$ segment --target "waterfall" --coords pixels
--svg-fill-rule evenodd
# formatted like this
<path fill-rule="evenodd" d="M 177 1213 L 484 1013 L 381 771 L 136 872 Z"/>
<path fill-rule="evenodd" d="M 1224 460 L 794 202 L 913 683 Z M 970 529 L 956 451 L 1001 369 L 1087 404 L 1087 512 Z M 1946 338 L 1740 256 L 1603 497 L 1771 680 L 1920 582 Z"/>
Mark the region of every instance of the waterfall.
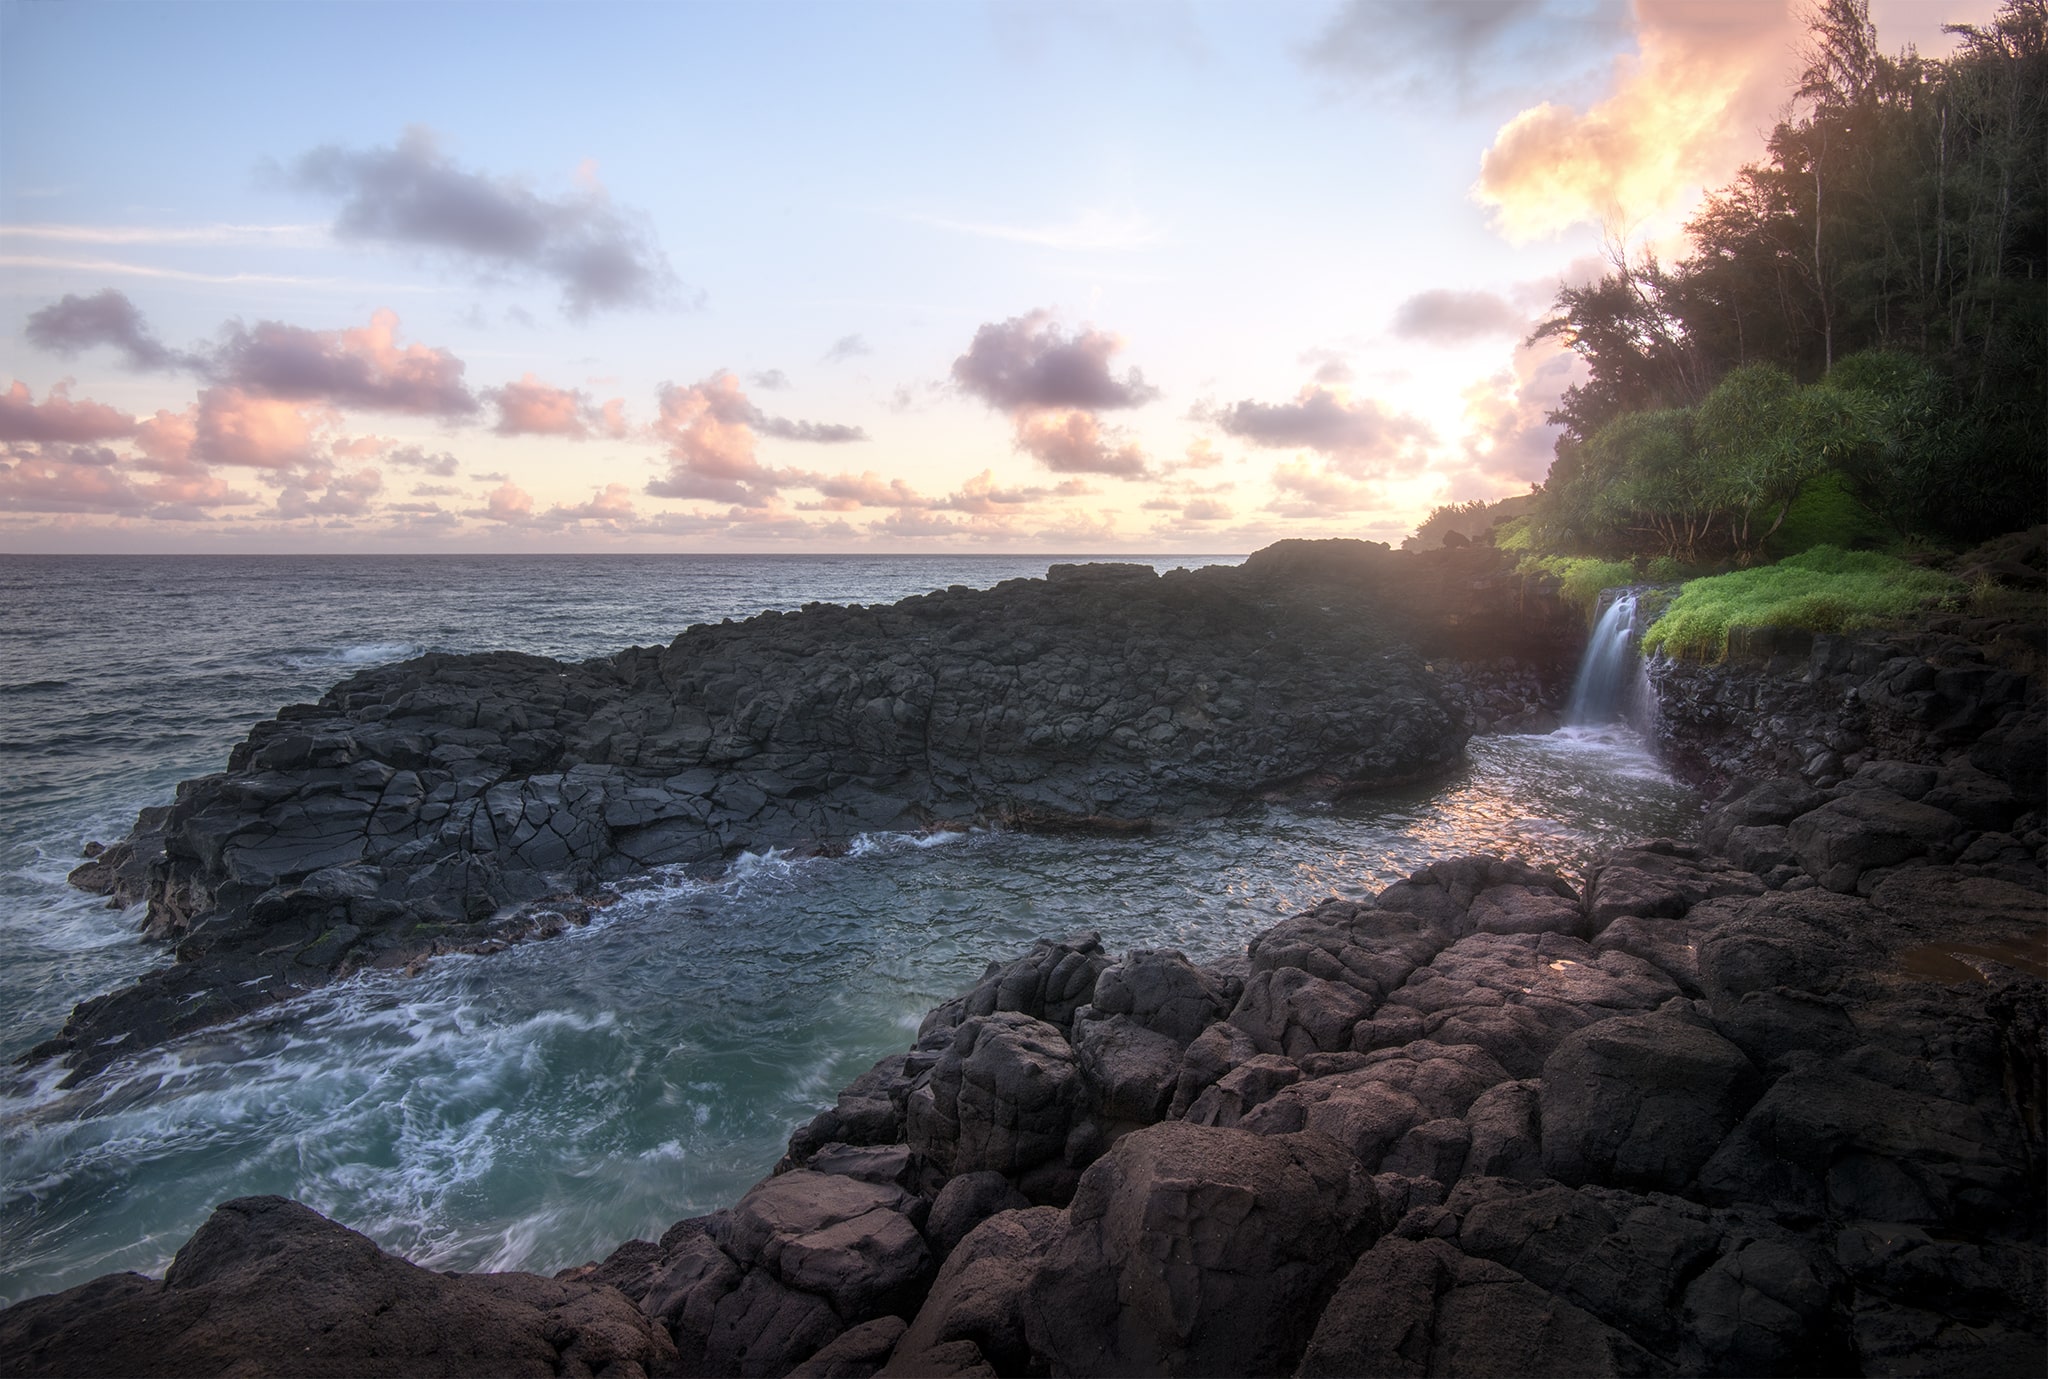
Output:
<path fill-rule="evenodd" d="M 1600 615 L 1579 665 L 1564 720 L 1569 727 L 1624 722 L 1641 729 L 1647 728 L 1653 700 L 1637 646 L 1642 631 L 1636 624 L 1638 593 L 1634 590 L 1620 590 Z"/>

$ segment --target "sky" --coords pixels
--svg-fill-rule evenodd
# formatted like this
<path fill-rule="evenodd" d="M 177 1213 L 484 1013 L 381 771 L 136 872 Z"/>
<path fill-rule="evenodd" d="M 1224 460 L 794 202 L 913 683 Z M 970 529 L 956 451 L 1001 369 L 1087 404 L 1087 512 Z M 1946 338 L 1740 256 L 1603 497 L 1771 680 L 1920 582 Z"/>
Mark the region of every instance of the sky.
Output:
<path fill-rule="evenodd" d="M 1289 536 L 1400 540 L 1436 504 L 1523 493 L 1547 471 L 1556 432 L 1543 419 L 1580 366 L 1553 343 L 1525 343 L 1561 285 L 1597 277 L 1613 252 L 1673 254 L 1699 197 L 1755 158 L 1789 98 L 1801 29 L 1794 6 L 1769 0 L 1262 0 L 1258 3 L 91 4 L 0 4 L 0 552 L 874 551 L 1245 552 Z M 1993 0 L 1872 0 L 1881 46 L 1948 52 L 1941 24 L 1987 20 Z"/>

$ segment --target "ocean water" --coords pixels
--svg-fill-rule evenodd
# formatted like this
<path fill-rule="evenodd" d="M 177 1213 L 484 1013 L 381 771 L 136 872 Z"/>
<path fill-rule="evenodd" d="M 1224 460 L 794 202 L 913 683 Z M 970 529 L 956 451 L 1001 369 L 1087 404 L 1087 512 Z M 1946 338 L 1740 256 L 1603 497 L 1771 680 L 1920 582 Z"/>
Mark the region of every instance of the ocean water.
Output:
<path fill-rule="evenodd" d="M 1199 961 L 1236 951 L 1257 931 L 1327 895 L 1367 895 L 1435 857 L 1486 849 L 1577 869 L 1601 844 L 1684 828 L 1698 805 L 1623 729 L 1584 728 L 1546 736 L 1475 739 L 1466 770 L 1437 786 L 1325 809 L 1271 809 L 1120 840 L 995 834 L 872 837 L 839 858 L 746 857 L 722 876 L 648 875 L 586 929 L 494 956 L 441 959 L 416 977 L 371 973 L 121 1063 L 67 1093 L 47 1067 L 0 1070 L 0 1299 L 17 1300 L 121 1268 L 155 1273 L 219 1200 L 258 1192 L 290 1195 L 433 1268 L 554 1270 L 730 1202 L 772 1167 L 788 1134 L 877 1058 L 907 1046 L 923 1013 L 1038 936 L 1098 930 L 1108 948 L 1174 946 Z M 64 886 L 84 839 L 120 837 L 138 807 L 167 800 L 177 780 L 217 769 L 250 724 L 364 666 L 436 650 L 519 649 L 574 659 L 667 640 L 688 624 L 817 601 L 878 603 L 937 588 L 1042 574 L 1051 557 L 0 558 L 0 997 L 8 1062 L 57 1029 L 71 1006 L 164 960 L 134 936 L 138 918 Z M 1214 560 L 1133 556 L 1164 569 Z"/>

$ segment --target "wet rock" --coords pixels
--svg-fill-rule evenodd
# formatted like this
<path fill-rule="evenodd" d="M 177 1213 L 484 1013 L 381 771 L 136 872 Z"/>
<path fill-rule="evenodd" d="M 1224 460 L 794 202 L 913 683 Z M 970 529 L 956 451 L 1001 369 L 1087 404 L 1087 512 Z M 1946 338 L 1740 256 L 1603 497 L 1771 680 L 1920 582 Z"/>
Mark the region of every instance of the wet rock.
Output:
<path fill-rule="evenodd" d="M 0 1347 L 11 1374 L 201 1374 L 354 1375 L 383 1371 L 423 1375 L 656 1375 L 676 1372 L 677 1354 L 668 1337 L 613 1287 L 520 1274 L 443 1275 L 383 1253 L 370 1241 L 285 1198 L 255 1197 L 225 1202 L 181 1249 L 161 1282 L 132 1274 L 110 1275 L 59 1294 L 27 1300 L 0 1313 Z"/>

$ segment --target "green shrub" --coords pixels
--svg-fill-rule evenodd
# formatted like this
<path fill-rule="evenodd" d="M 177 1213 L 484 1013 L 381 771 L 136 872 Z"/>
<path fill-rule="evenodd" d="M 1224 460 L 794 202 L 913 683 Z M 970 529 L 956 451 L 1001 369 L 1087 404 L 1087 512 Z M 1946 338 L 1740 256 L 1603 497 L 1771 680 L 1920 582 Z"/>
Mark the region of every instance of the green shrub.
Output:
<path fill-rule="evenodd" d="M 1847 631 L 1911 614 L 1932 603 L 1963 598 L 1965 588 L 1956 578 L 1873 552 L 1851 552 L 1828 546 L 1818 546 L 1773 565 L 1690 581 L 1643 636 L 1643 651 L 1697 659 L 1720 659 L 1726 655 L 1730 627 L 1789 627 L 1819 633 Z"/>
<path fill-rule="evenodd" d="M 1768 552 L 1781 558 L 1822 545 L 1851 549 L 1881 546 L 1893 539 L 1895 533 L 1853 497 L 1848 481 L 1839 473 L 1827 473 L 1809 483 L 1789 509 L 1783 523 L 1767 544 Z"/>
<path fill-rule="evenodd" d="M 1524 571 L 1539 571 L 1553 575 L 1561 581 L 1560 596 L 1568 603 L 1580 609 L 1590 618 L 1602 590 L 1638 582 L 1634 566 L 1628 561 L 1603 560 L 1595 557 L 1537 556 L 1524 558 L 1517 567 Z"/>
<path fill-rule="evenodd" d="M 1522 516 L 1506 520 L 1495 525 L 1491 531 L 1492 542 L 1497 549 L 1512 551 L 1529 551 L 1535 546 L 1534 519 L 1530 516 Z"/>

